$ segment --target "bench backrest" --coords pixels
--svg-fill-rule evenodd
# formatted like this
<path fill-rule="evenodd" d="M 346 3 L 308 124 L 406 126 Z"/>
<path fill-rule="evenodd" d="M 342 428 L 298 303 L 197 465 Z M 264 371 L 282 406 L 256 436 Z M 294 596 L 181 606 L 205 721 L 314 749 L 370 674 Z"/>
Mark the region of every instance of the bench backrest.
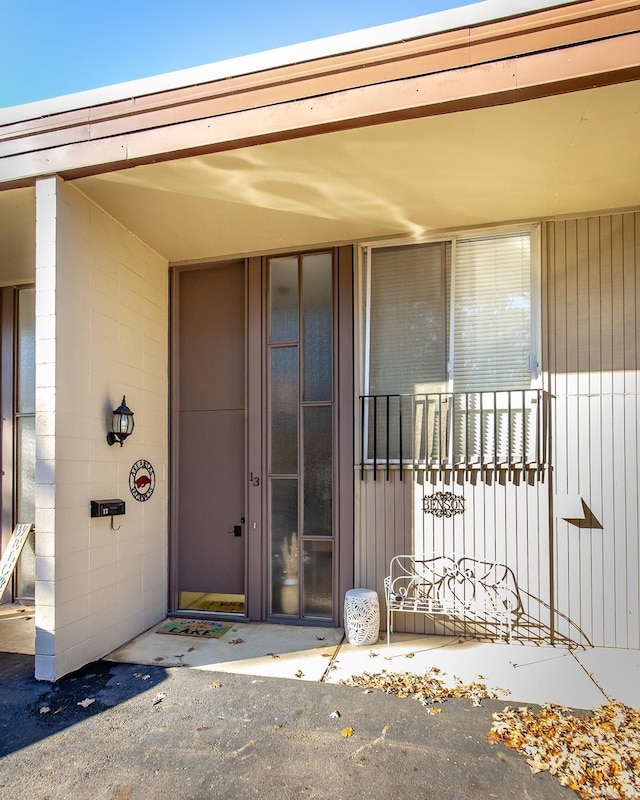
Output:
<path fill-rule="evenodd" d="M 466 608 L 470 611 L 502 614 L 509 613 L 517 615 L 522 612 L 522 604 L 513 571 L 506 565 L 465 556 L 437 556 L 429 558 L 400 555 L 391 560 L 389 577 L 384 581 L 388 598 L 404 599 L 418 603 L 440 603 L 444 607 Z"/>

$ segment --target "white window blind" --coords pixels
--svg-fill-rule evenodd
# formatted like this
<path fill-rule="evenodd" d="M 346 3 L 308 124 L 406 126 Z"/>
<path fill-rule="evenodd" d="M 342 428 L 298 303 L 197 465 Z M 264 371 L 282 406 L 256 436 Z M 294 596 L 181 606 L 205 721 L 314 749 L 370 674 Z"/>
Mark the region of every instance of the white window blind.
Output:
<path fill-rule="evenodd" d="M 368 283 L 369 299 L 367 313 L 369 347 L 368 394 L 378 394 L 435 392 L 444 391 L 446 379 L 447 340 L 451 247 L 450 241 L 418 245 L 378 248 L 373 249 L 368 266 Z"/>
<path fill-rule="evenodd" d="M 528 361 L 531 351 L 530 237 L 528 231 L 503 236 L 457 240 L 456 245 L 454 270 L 453 339 L 453 392 L 482 391 L 528 388 L 531 383 Z"/>

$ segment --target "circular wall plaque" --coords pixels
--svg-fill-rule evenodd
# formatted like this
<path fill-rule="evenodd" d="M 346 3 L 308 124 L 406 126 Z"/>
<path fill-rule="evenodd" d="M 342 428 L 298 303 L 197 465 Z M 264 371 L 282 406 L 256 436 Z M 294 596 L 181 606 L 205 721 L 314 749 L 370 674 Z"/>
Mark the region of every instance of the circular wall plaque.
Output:
<path fill-rule="evenodd" d="M 137 500 L 141 502 L 147 501 L 153 493 L 155 486 L 155 475 L 153 467 L 148 461 L 142 459 L 135 462 L 130 470 L 129 481 L 129 485 L 132 496 Z"/>

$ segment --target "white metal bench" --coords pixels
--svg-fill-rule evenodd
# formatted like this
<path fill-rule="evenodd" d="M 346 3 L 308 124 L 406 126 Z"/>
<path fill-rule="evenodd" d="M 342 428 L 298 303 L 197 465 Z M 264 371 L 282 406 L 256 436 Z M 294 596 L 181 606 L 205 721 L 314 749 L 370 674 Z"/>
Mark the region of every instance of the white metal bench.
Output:
<path fill-rule="evenodd" d="M 387 614 L 387 645 L 393 631 L 393 614 L 397 612 L 422 614 L 430 616 L 445 616 L 460 619 L 464 623 L 473 623 L 477 632 L 478 627 L 485 629 L 495 626 L 499 638 L 511 641 L 512 631 L 523 609 L 522 603 L 513 571 L 507 565 L 479 560 L 472 557 L 438 556 L 430 558 L 407 555 L 398 555 L 391 559 L 389 575 L 384 580 Z"/>

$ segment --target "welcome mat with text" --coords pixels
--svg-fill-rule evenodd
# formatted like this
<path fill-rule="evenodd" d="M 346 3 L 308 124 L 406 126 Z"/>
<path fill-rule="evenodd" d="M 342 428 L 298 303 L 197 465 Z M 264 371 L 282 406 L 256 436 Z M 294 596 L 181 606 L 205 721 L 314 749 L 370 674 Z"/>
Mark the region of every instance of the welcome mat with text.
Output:
<path fill-rule="evenodd" d="M 156 633 L 163 634 L 169 634 L 209 638 L 221 638 L 225 633 L 231 629 L 232 624 L 226 624 L 215 621 L 184 619 L 169 619 L 156 630 Z"/>

